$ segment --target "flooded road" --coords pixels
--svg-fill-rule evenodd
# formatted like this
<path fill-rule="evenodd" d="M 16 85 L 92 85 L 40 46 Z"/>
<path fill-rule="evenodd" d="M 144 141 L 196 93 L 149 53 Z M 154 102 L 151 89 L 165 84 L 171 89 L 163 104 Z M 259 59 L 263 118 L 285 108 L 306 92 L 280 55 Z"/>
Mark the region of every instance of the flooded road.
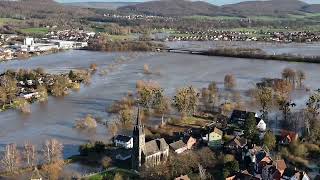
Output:
<path fill-rule="evenodd" d="M 71 69 L 88 68 L 92 62 L 97 64 L 99 69 L 105 69 L 111 64 L 115 63 L 119 57 L 126 59 L 125 63 L 120 65 L 107 75 L 99 75 L 99 72 L 93 75 L 91 85 L 82 87 L 79 92 L 73 92 L 68 96 L 61 99 L 50 97 L 47 104 L 32 104 L 32 113 L 29 115 L 24 115 L 12 110 L 0 113 L 0 147 L 13 142 L 21 145 L 27 140 L 39 145 L 43 143 L 46 139 L 55 138 L 64 143 L 64 153 L 65 157 L 76 154 L 78 150 L 78 145 L 82 144 L 90 140 L 108 141 L 110 137 L 106 127 L 99 125 L 95 132 L 83 132 L 73 128 L 75 120 L 82 118 L 89 113 L 108 122 L 111 118 L 105 110 L 110 106 L 113 101 L 121 98 L 129 91 L 134 92 L 137 80 L 155 80 L 163 87 L 168 95 L 172 95 L 177 88 L 189 85 L 193 85 L 199 88 L 207 86 L 212 81 L 216 81 L 219 87 L 223 87 L 223 82 L 224 76 L 228 73 L 234 74 L 237 80 L 237 89 L 242 90 L 246 90 L 254 87 L 256 82 L 265 77 L 272 78 L 281 77 L 281 72 L 284 68 L 288 67 L 305 71 L 307 79 L 305 83 L 310 89 L 317 89 L 320 85 L 320 64 L 293 63 L 273 61 L 251 60 L 231 58 L 199 56 L 195 55 L 161 53 L 157 54 L 151 53 L 108 53 L 84 51 L 68 51 L 62 53 L 36 57 L 26 61 L 12 61 L 0 64 L 0 72 L 10 69 L 26 68 L 31 69 L 41 67 L 50 72 L 65 72 Z M 144 75 L 143 70 L 143 64 L 149 64 L 151 71 L 160 72 L 160 75 Z M 299 101 L 303 104 L 305 97 L 301 97 L 297 96 Z"/>

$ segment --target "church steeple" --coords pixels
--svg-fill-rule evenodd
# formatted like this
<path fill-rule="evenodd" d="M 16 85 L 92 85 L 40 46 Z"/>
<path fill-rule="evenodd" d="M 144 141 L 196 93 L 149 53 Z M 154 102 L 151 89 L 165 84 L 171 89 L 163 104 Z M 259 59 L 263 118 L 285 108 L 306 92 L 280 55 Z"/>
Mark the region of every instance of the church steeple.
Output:
<path fill-rule="evenodd" d="M 142 163 L 142 154 L 144 150 L 145 146 L 145 138 L 144 127 L 141 122 L 140 115 L 140 109 L 138 106 L 138 110 L 136 122 L 134 126 L 133 133 L 133 140 L 132 159 L 132 167 L 134 170 L 138 170 Z"/>

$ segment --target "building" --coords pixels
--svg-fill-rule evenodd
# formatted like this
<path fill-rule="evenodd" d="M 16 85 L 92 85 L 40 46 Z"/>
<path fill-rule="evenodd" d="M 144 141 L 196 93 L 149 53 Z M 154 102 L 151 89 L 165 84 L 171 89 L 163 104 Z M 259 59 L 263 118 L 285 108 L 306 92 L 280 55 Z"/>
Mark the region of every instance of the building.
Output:
<path fill-rule="evenodd" d="M 232 152 L 237 152 L 242 151 L 242 150 L 247 144 L 247 139 L 239 137 L 240 136 L 237 136 L 230 141 L 226 143 L 225 143 L 224 147 L 227 151 Z"/>
<path fill-rule="evenodd" d="M 263 180 L 280 180 L 283 175 L 286 168 L 287 168 L 286 164 L 284 160 L 275 160 L 272 165 L 266 165 L 262 170 L 261 176 Z"/>
<path fill-rule="evenodd" d="M 284 145 L 288 145 L 289 144 L 293 141 L 298 140 L 299 137 L 297 133 L 290 131 L 282 130 L 281 133 L 281 138 L 279 143 Z"/>
<path fill-rule="evenodd" d="M 152 140 L 148 142 L 145 142 L 145 136 L 144 127 L 141 123 L 141 121 L 139 117 L 139 109 L 138 112 L 136 123 L 133 130 L 133 139 L 132 160 L 132 168 L 135 170 L 139 170 L 140 166 L 144 164 L 147 166 L 154 166 L 164 161 L 166 161 L 169 155 L 169 146 L 163 138 L 159 139 Z"/>
<path fill-rule="evenodd" d="M 115 146 L 120 147 L 126 148 L 127 149 L 131 149 L 133 146 L 133 138 L 129 136 L 122 135 L 118 135 L 114 138 L 114 142 Z"/>
<path fill-rule="evenodd" d="M 175 153 L 180 154 L 187 150 L 188 148 L 187 144 L 186 144 L 181 140 L 174 142 L 168 145 L 170 146 L 170 147 Z"/>
<path fill-rule="evenodd" d="M 215 127 L 212 132 L 211 132 L 207 134 L 206 135 L 203 139 L 208 142 L 208 146 L 211 147 L 220 147 L 222 144 L 222 140 L 223 132 L 219 129 Z"/>
<path fill-rule="evenodd" d="M 231 123 L 235 123 L 239 125 L 243 125 L 248 117 L 250 116 L 248 115 L 253 115 L 254 117 L 258 117 L 256 113 L 254 112 L 250 112 L 238 110 L 234 110 L 232 113 L 231 118 L 230 116 L 230 121 Z"/>
<path fill-rule="evenodd" d="M 311 178 L 305 173 L 307 172 L 302 171 L 294 170 L 296 169 L 287 168 L 284 173 L 282 177 L 283 180 L 311 180 Z"/>
<path fill-rule="evenodd" d="M 34 38 L 32 38 L 28 37 L 24 39 L 24 44 L 22 45 L 29 46 L 33 46 L 35 43 Z"/>
<path fill-rule="evenodd" d="M 267 126 L 264 120 L 260 118 L 257 118 L 256 116 L 257 128 L 260 132 L 265 132 L 267 128 Z"/>
<path fill-rule="evenodd" d="M 42 176 L 40 174 L 38 169 L 36 167 L 32 173 L 32 176 L 31 174 L 30 180 L 42 180 Z"/>
<path fill-rule="evenodd" d="M 179 177 L 175 178 L 175 180 L 189 180 L 191 179 L 187 176 L 189 175 L 182 175 Z"/>

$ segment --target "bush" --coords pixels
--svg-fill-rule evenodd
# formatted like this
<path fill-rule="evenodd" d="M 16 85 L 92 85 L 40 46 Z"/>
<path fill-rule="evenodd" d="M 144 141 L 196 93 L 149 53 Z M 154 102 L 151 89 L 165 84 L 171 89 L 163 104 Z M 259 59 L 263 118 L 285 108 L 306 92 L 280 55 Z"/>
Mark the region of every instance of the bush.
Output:
<path fill-rule="evenodd" d="M 87 115 L 86 118 L 85 118 L 81 120 L 77 120 L 76 123 L 75 127 L 81 129 L 92 129 L 97 127 L 97 123 L 95 119 L 90 115 Z"/>

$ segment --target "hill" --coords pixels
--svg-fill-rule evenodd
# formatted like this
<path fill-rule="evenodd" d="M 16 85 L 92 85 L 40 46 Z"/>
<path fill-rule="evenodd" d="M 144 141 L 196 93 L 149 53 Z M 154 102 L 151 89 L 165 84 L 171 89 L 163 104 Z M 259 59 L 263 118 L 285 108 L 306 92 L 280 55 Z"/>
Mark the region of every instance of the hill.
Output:
<path fill-rule="evenodd" d="M 73 2 L 71 3 L 64 3 L 62 4 L 68 6 L 81 7 L 88 8 L 101 9 L 105 9 L 114 10 L 120 7 L 132 5 L 138 4 L 135 2 Z"/>
<path fill-rule="evenodd" d="M 118 10 L 123 11 L 131 11 L 154 15 L 173 16 L 180 16 L 201 15 L 212 15 L 219 9 L 218 7 L 206 2 L 200 1 L 175 0 L 163 0 L 161 1 L 151 1 L 123 7 L 118 8 Z"/>
<path fill-rule="evenodd" d="M 69 16 L 75 17 L 84 16 L 89 14 L 91 13 L 87 10 L 83 9 L 84 10 L 79 10 L 79 8 L 65 7 L 58 3 L 53 0 L 22 0 L 18 1 L 0 1 L 0 17 L 10 17 L 22 19 L 26 19 L 30 18 L 37 19 L 43 19 L 51 17 L 55 18 L 60 17 L 71 17 Z"/>
<path fill-rule="evenodd" d="M 312 5 L 308 5 L 304 7 L 303 6 L 303 11 L 311 13 L 320 13 L 320 4 L 310 4 Z"/>
<path fill-rule="evenodd" d="M 155 15 L 172 16 L 181 16 L 200 15 L 217 16 L 221 15 L 230 16 L 238 16 L 242 17 L 253 16 L 286 16 L 289 14 L 297 15 L 301 15 L 305 13 L 315 13 L 320 12 L 320 5 L 313 5 L 297 0 L 278 0 L 256 1 L 247 1 L 239 3 L 226 5 L 222 6 L 217 6 L 201 1 L 174 0 L 159 0 L 155 1 L 152 1 L 121 7 L 117 10 L 123 11 L 127 11 L 136 12 Z"/>
<path fill-rule="evenodd" d="M 227 5 L 221 7 L 222 12 L 227 13 L 244 16 L 275 16 L 291 14 L 299 14 L 303 13 L 303 7 L 308 6 L 308 4 L 298 0 L 270 0 L 268 1 L 251 1 L 243 2 L 235 4 Z"/>

